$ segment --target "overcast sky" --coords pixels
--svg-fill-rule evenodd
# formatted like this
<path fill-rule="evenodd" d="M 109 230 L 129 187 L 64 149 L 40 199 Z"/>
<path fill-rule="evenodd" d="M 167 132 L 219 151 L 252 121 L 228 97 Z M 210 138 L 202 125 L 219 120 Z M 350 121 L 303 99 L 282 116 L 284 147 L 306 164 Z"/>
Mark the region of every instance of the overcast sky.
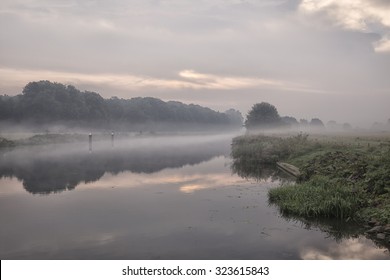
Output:
<path fill-rule="evenodd" d="M 369 125 L 375 121 L 386 122 L 390 117 L 390 0 L 110 0 L 0 0 L 0 94 L 16 95 L 21 92 L 26 83 L 31 81 L 48 80 L 74 85 L 81 90 L 93 90 L 105 97 L 116 96 L 126 98 L 138 96 L 152 96 L 167 100 L 176 100 L 188 103 L 195 103 L 223 111 L 232 107 L 238 109 L 245 115 L 254 103 L 265 101 L 276 106 L 280 114 L 309 119 L 319 117 L 325 122 L 333 120 L 355 124 Z"/>

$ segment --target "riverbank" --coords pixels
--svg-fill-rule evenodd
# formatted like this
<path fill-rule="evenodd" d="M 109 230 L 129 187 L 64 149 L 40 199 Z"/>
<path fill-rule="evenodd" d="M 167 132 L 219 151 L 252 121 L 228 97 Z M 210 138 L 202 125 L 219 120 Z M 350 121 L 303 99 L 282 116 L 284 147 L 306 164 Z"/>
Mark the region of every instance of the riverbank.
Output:
<path fill-rule="evenodd" d="M 390 136 L 368 136 L 361 137 L 355 136 L 347 136 L 335 138 L 317 136 L 313 137 L 303 134 L 299 134 L 295 136 L 281 135 L 248 135 L 235 138 L 232 145 L 232 154 L 235 164 L 239 166 L 274 165 L 279 161 L 283 161 L 298 167 L 301 173 L 295 184 L 285 184 L 269 191 L 269 201 L 277 206 L 283 215 L 292 215 L 305 218 L 329 218 L 347 221 L 355 221 L 366 229 L 366 233 L 371 238 L 389 244 L 390 240 Z"/>
<path fill-rule="evenodd" d="M 37 134 L 32 136 L 17 138 L 16 139 L 0 137 L 0 148 L 10 148 L 19 146 L 40 145 L 54 144 L 63 143 L 67 143 L 87 141 L 89 136 L 80 134 Z"/>

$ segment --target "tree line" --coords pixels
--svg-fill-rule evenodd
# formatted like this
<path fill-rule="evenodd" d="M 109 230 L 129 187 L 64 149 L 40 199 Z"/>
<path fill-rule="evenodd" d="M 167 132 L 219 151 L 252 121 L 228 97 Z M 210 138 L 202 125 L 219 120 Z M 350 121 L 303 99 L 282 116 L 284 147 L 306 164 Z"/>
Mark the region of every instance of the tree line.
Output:
<path fill-rule="evenodd" d="M 249 112 L 245 121 L 245 125 L 247 129 L 259 129 L 279 128 L 295 126 L 309 126 L 320 128 L 324 127 L 323 122 L 318 118 L 312 118 L 310 122 L 305 119 L 301 119 L 299 122 L 296 118 L 289 116 L 280 116 L 275 106 L 266 102 L 262 102 L 260 103 L 254 104 Z"/>
<path fill-rule="evenodd" d="M 150 97 L 125 99 L 114 97 L 106 99 L 97 93 L 89 91 L 81 91 L 71 85 L 66 85 L 59 83 L 47 81 L 29 82 L 24 88 L 21 94 L 14 96 L 4 95 L 0 96 L 0 120 L 5 121 L 48 123 L 63 121 L 84 122 L 84 123 L 93 122 L 103 124 L 107 124 L 115 122 L 132 123 L 138 123 L 159 122 L 227 125 L 241 126 L 243 119 L 241 114 L 238 110 L 230 109 L 225 112 L 218 112 L 206 107 L 193 104 L 186 104 L 175 101 L 171 101 L 165 102 L 159 99 Z"/>
<path fill-rule="evenodd" d="M 280 116 L 276 107 L 273 105 L 266 102 L 262 102 L 253 105 L 251 109 L 248 113 L 246 117 L 245 123 L 245 127 L 250 130 L 255 129 L 265 129 L 284 128 L 293 127 L 301 129 L 304 128 L 313 128 L 318 129 L 325 128 L 325 125 L 321 119 L 317 118 L 312 118 L 310 121 L 305 119 L 301 119 L 298 121 L 295 117 L 287 116 Z M 349 131 L 354 129 L 351 124 L 347 122 L 343 123 L 338 123 L 333 120 L 331 120 L 326 123 L 326 128 L 335 131 Z M 387 123 L 383 123 L 375 122 L 371 127 L 371 129 L 379 131 L 390 131 L 390 119 L 388 119 Z"/>

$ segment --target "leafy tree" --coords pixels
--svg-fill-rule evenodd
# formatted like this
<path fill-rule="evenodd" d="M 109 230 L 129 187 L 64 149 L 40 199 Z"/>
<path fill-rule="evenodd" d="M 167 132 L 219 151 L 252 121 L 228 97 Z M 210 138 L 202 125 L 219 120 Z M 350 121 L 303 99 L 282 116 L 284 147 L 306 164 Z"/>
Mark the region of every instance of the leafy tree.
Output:
<path fill-rule="evenodd" d="M 86 91 L 83 96 L 85 101 L 85 108 L 87 112 L 87 114 L 86 118 L 89 120 L 106 120 L 109 118 L 106 106 L 105 101 L 99 94 L 92 92 Z"/>
<path fill-rule="evenodd" d="M 296 118 L 288 116 L 283 116 L 285 117 L 281 117 L 281 121 L 285 124 L 289 126 L 295 126 L 299 124 L 297 120 L 296 119 Z"/>
<path fill-rule="evenodd" d="M 252 106 L 252 108 L 249 112 L 245 121 L 245 125 L 248 129 L 253 128 L 269 128 L 281 125 L 281 119 L 275 106 L 265 102 L 261 102 L 263 103 L 258 103 Z"/>
<path fill-rule="evenodd" d="M 300 123 L 301 126 L 306 126 L 310 123 L 305 119 L 300 119 L 299 123 Z"/>
<path fill-rule="evenodd" d="M 322 121 L 318 118 L 313 118 L 312 120 L 311 118 L 310 125 L 313 126 L 320 127 L 324 127 L 324 125 Z"/>
<path fill-rule="evenodd" d="M 14 100 L 12 97 L 5 95 L 1 96 L 0 97 L 0 119 L 4 119 L 4 120 L 8 119 L 12 117 L 12 115 L 14 104 Z"/>
<path fill-rule="evenodd" d="M 240 111 L 236 110 L 231 108 L 231 109 L 228 110 L 224 112 L 225 114 L 228 118 L 231 123 L 242 125 L 243 123 L 243 117 Z"/>

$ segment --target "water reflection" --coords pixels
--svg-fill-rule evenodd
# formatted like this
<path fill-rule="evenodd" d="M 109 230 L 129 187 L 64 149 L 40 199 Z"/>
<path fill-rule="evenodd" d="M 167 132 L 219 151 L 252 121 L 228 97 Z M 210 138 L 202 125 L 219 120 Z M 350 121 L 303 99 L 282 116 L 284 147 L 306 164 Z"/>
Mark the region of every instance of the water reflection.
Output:
<path fill-rule="evenodd" d="M 173 141 L 169 138 L 154 138 L 142 140 L 124 141 L 117 143 L 115 149 L 107 143 L 94 143 L 93 152 L 89 141 L 89 154 L 85 149 L 84 144 L 42 146 L 36 147 L 22 148 L 0 154 L 0 178 L 7 177 L 15 177 L 22 181 L 25 190 L 31 193 L 46 194 L 68 190 L 73 190 L 78 184 L 98 181 L 105 173 L 116 174 L 126 171 L 130 171 L 134 173 L 154 173 L 167 168 L 177 168 L 187 165 L 192 165 L 209 160 L 217 156 L 229 153 L 229 141 L 217 141 L 213 138 L 203 141 L 184 139 Z"/>
<path fill-rule="evenodd" d="M 381 249 L 376 248 L 369 240 L 359 240 L 354 243 L 336 242 L 321 231 L 306 227 L 296 221 L 280 219 L 277 209 L 267 204 L 267 189 L 279 184 L 265 181 L 255 183 L 240 179 L 236 176 L 229 177 L 230 170 L 223 165 L 230 160 L 222 156 L 194 166 L 187 165 L 179 170 L 167 169 L 151 174 L 135 174 L 127 171 L 116 175 L 117 181 L 112 183 L 112 174 L 105 174 L 100 181 L 85 184 L 81 183 L 75 191 L 49 196 L 32 196 L 25 193 L 0 197 L 0 258 L 5 259 L 303 259 L 319 258 L 325 256 L 332 258 L 351 257 L 347 255 L 336 255 L 336 249 L 351 244 L 357 247 L 361 242 L 370 254 L 355 250 L 358 255 L 352 257 L 362 259 L 368 258 L 375 259 L 388 258 Z M 203 188 L 191 193 L 185 193 L 180 189 L 195 177 Z M 207 189 L 210 180 L 202 181 L 198 174 L 218 179 Z M 130 182 L 126 187 L 112 187 L 115 182 Z M 184 175 L 180 180 L 178 174 Z"/>
<path fill-rule="evenodd" d="M 279 210 L 281 218 L 285 219 L 287 221 L 295 221 L 301 224 L 301 226 L 309 230 L 319 230 L 326 234 L 326 238 L 332 239 L 336 241 L 336 243 L 344 243 L 348 240 L 352 240 L 359 239 L 365 240 L 368 238 L 372 239 L 372 242 L 376 244 L 379 249 L 387 250 L 388 254 L 390 250 L 390 246 L 387 242 L 378 240 L 369 235 L 365 236 L 366 229 L 354 221 L 350 221 L 331 219 L 310 219 L 303 217 L 284 213 Z M 341 245 L 337 247 L 342 247 Z M 337 258 L 336 256 L 332 258 Z"/>
<path fill-rule="evenodd" d="M 282 181 L 282 183 L 287 182 L 293 182 L 295 178 L 277 168 L 273 165 L 269 164 L 263 164 L 254 162 L 250 163 L 241 161 L 238 159 L 233 159 L 231 167 L 233 173 L 241 177 L 246 179 L 265 180 Z"/>
<path fill-rule="evenodd" d="M 169 186 L 178 190 L 179 192 L 187 194 L 192 194 L 197 191 L 217 188 L 229 186 L 236 186 L 247 183 L 247 181 L 234 176 L 229 176 L 228 172 L 221 172 L 220 168 L 215 168 L 230 161 L 226 156 L 218 156 L 197 165 L 190 165 L 184 166 L 179 169 L 175 168 L 169 168 L 156 172 L 148 174 L 138 173 L 134 173 L 130 171 L 122 172 L 119 176 L 109 173 L 107 173 L 97 181 L 92 183 L 82 183 L 78 185 L 79 190 L 92 189 L 98 189 L 123 188 L 127 189 L 132 188 L 142 188 L 156 186 Z M 163 194 L 164 190 L 157 190 L 158 194 Z"/>
<path fill-rule="evenodd" d="M 275 180 L 282 181 L 282 183 L 288 182 L 292 182 L 296 179 L 294 177 L 284 172 L 279 169 L 273 164 L 266 164 L 261 161 L 261 159 L 257 159 L 253 158 L 248 159 L 245 155 L 239 155 L 239 154 L 235 157 L 233 156 L 231 167 L 233 173 L 241 177 L 246 179 L 265 180 Z"/>
<path fill-rule="evenodd" d="M 380 254 L 382 250 L 378 248 L 373 247 L 371 242 L 364 238 L 355 237 L 357 238 L 345 239 L 331 246 L 327 246 L 313 247 L 302 248 L 300 255 L 302 259 L 329 260 L 344 260 L 377 259 Z"/>
<path fill-rule="evenodd" d="M 364 229 L 356 223 L 352 221 L 348 222 L 342 220 L 328 219 L 308 219 L 303 217 L 299 217 L 295 216 L 282 214 L 281 217 L 288 221 L 293 221 L 300 224 L 300 226 L 308 230 L 318 230 L 318 229 L 326 234 L 326 238 L 330 238 L 335 240 L 336 242 L 340 242 L 345 239 L 357 238 L 364 233 Z"/>

